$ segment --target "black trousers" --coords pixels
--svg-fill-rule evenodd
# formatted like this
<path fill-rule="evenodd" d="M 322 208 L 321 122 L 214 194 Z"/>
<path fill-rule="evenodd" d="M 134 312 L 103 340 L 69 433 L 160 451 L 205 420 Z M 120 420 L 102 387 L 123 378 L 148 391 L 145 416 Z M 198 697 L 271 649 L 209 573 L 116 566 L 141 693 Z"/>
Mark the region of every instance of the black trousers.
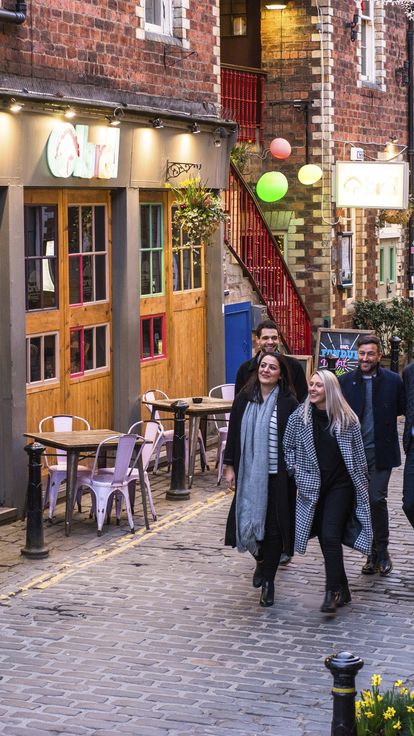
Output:
<path fill-rule="evenodd" d="M 276 498 L 277 490 L 277 475 L 269 475 L 268 492 L 268 500 L 265 527 L 265 535 L 263 541 L 260 546 L 260 558 L 263 562 L 262 567 L 263 575 L 263 579 L 273 582 L 276 574 L 283 548 L 283 541 L 282 534 L 277 516 Z"/>
<path fill-rule="evenodd" d="M 388 490 L 388 485 L 391 473 L 391 469 L 377 469 L 375 461 L 375 449 L 365 449 L 370 479 L 368 491 L 369 495 L 373 535 L 373 543 L 372 548 L 380 558 L 385 557 L 387 553 L 389 538 L 389 526 L 387 500 Z"/>
<path fill-rule="evenodd" d="M 321 548 L 324 557 L 326 580 L 326 590 L 337 591 L 343 586 L 347 584 L 347 580 L 343 558 L 342 540 L 347 520 L 352 512 L 355 494 L 353 484 L 348 484 L 321 489 L 321 493 L 315 514 L 316 527 Z"/>

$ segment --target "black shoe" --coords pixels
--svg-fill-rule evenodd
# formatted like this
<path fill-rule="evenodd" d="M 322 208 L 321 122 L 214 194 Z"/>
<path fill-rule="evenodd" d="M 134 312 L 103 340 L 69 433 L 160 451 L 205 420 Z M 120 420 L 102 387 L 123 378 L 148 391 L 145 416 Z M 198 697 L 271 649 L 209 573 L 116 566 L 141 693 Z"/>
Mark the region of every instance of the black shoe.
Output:
<path fill-rule="evenodd" d="M 263 582 L 262 561 L 256 561 L 256 568 L 253 574 L 252 583 L 252 584 L 254 588 L 258 588 L 262 586 Z"/>
<path fill-rule="evenodd" d="M 371 555 L 368 555 L 366 562 L 363 566 L 361 570 L 362 574 L 367 575 L 372 575 L 378 572 L 378 559 L 376 553 L 372 553 Z"/>
<path fill-rule="evenodd" d="M 262 590 L 259 603 L 261 607 L 268 607 L 273 606 L 274 602 L 274 583 L 269 581 L 265 580 L 262 586 Z"/>
<path fill-rule="evenodd" d="M 339 592 L 330 591 L 326 591 L 325 596 L 323 603 L 320 608 L 321 612 L 333 615 L 336 611 L 338 605 L 339 597 Z"/>
<path fill-rule="evenodd" d="M 393 565 L 390 557 L 387 552 L 384 557 L 379 558 L 377 565 L 377 568 L 379 572 L 380 576 L 385 577 L 389 575 L 393 568 Z"/>
<path fill-rule="evenodd" d="M 338 593 L 337 606 L 338 607 L 342 607 L 347 604 L 351 602 L 352 598 L 349 589 L 348 584 L 342 585 Z"/>
<path fill-rule="evenodd" d="M 286 565 L 290 562 L 292 558 L 287 553 L 283 552 L 282 553 L 280 559 L 279 564 L 284 566 Z"/>

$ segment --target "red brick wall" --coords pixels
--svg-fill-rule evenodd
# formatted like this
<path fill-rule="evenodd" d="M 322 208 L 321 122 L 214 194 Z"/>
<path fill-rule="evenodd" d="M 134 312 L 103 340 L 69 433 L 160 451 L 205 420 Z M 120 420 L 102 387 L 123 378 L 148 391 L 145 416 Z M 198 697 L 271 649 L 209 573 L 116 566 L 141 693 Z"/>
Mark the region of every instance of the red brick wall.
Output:
<path fill-rule="evenodd" d="M 191 24 L 187 34 L 190 46 L 197 54 L 181 59 L 180 48 L 167 44 L 167 67 L 163 61 L 164 43 L 136 39 L 136 30 L 139 22 L 135 12 L 137 3 L 132 0 L 50 0 L 28 3 L 27 21 L 22 25 L 0 24 L 0 73 L 77 83 L 88 83 L 100 87 L 202 102 L 219 102 L 212 86 L 218 82 L 213 72 L 215 38 L 212 29 L 217 19 L 213 16 L 214 0 L 203 0 L 201 13 L 199 3 L 191 2 L 187 15 Z M 184 50 L 183 58 L 189 53 Z"/>

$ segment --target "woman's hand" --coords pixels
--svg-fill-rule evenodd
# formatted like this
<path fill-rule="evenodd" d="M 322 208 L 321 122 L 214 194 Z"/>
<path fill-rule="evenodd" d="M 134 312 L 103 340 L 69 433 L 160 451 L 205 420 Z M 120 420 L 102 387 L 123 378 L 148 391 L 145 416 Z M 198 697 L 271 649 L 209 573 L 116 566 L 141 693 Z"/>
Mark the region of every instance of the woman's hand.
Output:
<path fill-rule="evenodd" d="M 229 492 L 230 491 L 235 491 L 235 487 L 236 479 L 234 470 L 233 466 L 227 465 L 225 465 L 223 470 L 223 474 L 228 487 Z"/>

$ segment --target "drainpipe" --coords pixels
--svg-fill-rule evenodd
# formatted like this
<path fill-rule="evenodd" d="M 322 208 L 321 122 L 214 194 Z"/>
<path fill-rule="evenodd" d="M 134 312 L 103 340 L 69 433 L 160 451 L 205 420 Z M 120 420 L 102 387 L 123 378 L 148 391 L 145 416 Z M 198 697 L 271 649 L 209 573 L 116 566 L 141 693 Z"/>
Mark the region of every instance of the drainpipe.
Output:
<path fill-rule="evenodd" d="M 414 103 L 414 51 L 413 47 L 414 41 L 414 21 L 410 20 L 408 25 L 407 38 L 408 84 L 408 159 L 410 174 L 410 196 L 414 197 L 414 111 L 413 107 Z M 410 298 L 411 306 L 414 307 L 414 216 L 411 216 L 409 223 L 409 243 L 408 266 L 408 287 Z"/>
<path fill-rule="evenodd" d="M 0 23 L 13 23 L 18 25 L 23 23 L 26 19 L 26 13 L 27 9 L 26 2 L 18 0 L 16 1 L 15 11 L 11 11 L 3 9 L 0 9 Z"/>

